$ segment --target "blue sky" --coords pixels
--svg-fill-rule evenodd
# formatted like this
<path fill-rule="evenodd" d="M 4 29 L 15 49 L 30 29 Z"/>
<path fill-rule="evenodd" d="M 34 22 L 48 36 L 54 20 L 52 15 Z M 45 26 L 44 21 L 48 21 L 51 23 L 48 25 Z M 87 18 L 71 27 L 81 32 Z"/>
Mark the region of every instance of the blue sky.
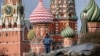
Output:
<path fill-rule="evenodd" d="M 25 5 L 25 18 L 29 18 L 29 16 L 36 6 L 38 2 L 38 0 L 22 0 L 23 2 L 24 7 Z M 76 13 L 78 17 L 78 29 L 79 31 L 81 26 L 80 17 L 80 13 L 88 3 L 90 0 L 75 0 L 76 4 Z M 43 0 L 45 6 L 49 9 L 50 1 L 51 0 Z M 100 9 L 100 0 L 95 0 L 99 7 Z M 0 4 L 2 1 L 4 0 L 0 0 Z"/>

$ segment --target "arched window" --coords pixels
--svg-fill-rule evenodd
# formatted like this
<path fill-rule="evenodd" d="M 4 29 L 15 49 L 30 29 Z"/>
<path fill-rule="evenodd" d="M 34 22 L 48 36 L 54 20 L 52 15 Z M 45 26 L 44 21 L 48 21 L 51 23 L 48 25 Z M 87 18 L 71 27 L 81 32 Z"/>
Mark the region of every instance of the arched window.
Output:
<path fill-rule="evenodd" d="M 71 17 L 71 14 L 69 12 L 69 17 Z"/>
<path fill-rule="evenodd" d="M 14 23 L 14 27 L 17 27 L 17 23 Z"/>
<path fill-rule="evenodd" d="M 32 26 L 30 24 L 30 29 L 32 29 Z"/>
<path fill-rule="evenodd" d="M 57 15 L 53 14 L 54 17 Z"/>
<path fill-rule="evenodd" d="M 8 36 L 8 33 L 6 33 L 6 36 Z"/>
<path fill-rule="evenodd" d="M 61 16 L 64 16 L 63 12 L 62 14 L 61 12 Z"/>
<path fill-rule="evenodd" d="M 2 26 L 2 28 L 5 28 L 5 23 L 3 23 Z"/>
<path fill-rule="evenodd" d="M 8 28 L 11 28 L 11 23 L 9 23 Z"/>

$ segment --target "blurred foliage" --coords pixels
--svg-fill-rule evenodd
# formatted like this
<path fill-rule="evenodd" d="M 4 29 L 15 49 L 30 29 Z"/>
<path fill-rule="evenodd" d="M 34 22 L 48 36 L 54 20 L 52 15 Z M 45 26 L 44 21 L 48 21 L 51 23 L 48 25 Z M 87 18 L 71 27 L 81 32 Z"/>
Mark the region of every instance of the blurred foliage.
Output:
<path fill-rule="evenodd" d="M 35 32 L 34 29 L 31 29 L 28 33 L 27 37 L 29 38 L 27 39 L 31 41 L 35 36 Z"/>
<path fill-rule="evenodd" d="M 92 33 L 87 33 L 82 36 L 81 37 L 80 43 L 82 44 L 83 43 L 89 43 L 100 44 L 100 32 L 90 32 Z"/>

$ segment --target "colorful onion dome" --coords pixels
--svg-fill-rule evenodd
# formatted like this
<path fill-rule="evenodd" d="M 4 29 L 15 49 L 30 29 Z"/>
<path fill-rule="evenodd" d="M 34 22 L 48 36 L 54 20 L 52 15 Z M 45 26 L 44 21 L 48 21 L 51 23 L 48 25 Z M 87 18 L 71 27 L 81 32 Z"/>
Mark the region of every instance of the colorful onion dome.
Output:
<path fill-rule="evenodd" d="M 68 28 L 66 28 L 61 32 L 61 36 L 67 38 L 73 38 L 75 35 L 75 33 L 73 29 L 69 26 L 66 27 Z"/>
<path fill-rule="evenodd" d="M 100 10 L 98 6 L 97 5 L 94 0 L 90 0 L 90 1 L 87 7 L 82 11 L 81 15 L 81 19 L 82 19 L 86 18 L 88 22 L 96 22 L 100 21 Z M 85 15 L 87 16 L 84 16 Z"/>
<path fill-rule="evenodd" d="M 33 23 L 49 23 L 53 21 L 53 15 L 51 15 L 51 13 L 47 10 L 43 4 L 42 0 L 39 0 L 39 2 L 37 6 L 33 11 L 30 16 L 30 22 Z"/>

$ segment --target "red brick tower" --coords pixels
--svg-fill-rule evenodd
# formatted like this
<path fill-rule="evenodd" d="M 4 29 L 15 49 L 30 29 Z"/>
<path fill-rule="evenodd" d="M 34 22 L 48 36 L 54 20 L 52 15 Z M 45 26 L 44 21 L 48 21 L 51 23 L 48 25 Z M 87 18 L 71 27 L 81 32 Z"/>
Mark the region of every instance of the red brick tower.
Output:
<path fill-rule="evenodd" d="M 52 34 L 55 41 L 59 41 L 62 42 L 62 40 L 60 34 L 62 30 L 66 28 L 67 25 L 68 27 L 68 25 L 73 29 L 74 29 L 75 32 L 77 29 L 77 19 L 75 9 L 75 0 L 51 0 L 50 4 L 51 2 L 50 7 L 50 12 L 53 14 L 54 18 L 55 16 L 54 21 L 52 25 L 53 25 L 53 30 Z"/>
<path fill-rule="evenodd" d="M 28 28 L 25 26 L 24 21 L 24 6 L 23 8 L 21 0 L 4 0 L 4 4 L 3 2 L 1 9 L 2 8 L 1 18 L 0 23 L 0 55 L 3 56 L 1 55 L 14 56 L 23 56 L 23 54 L 29 51 L 29 42 L 28 44 L 24 42 L 27 41 L 26 36 L 27 36 Z"/>

